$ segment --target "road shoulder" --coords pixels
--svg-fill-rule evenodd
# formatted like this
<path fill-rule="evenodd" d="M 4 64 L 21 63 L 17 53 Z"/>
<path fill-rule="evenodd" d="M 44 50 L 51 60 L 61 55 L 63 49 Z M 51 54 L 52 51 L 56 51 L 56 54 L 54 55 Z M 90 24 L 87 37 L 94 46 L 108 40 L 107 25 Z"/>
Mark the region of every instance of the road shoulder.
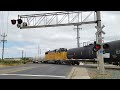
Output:
<path fill-rule="evenodd" d="M 67 77 L 67 79 L 90 79 L 90 78 L 86 69 L 86 68 L 77 67 L 73 67 L 71 71 Z"/>

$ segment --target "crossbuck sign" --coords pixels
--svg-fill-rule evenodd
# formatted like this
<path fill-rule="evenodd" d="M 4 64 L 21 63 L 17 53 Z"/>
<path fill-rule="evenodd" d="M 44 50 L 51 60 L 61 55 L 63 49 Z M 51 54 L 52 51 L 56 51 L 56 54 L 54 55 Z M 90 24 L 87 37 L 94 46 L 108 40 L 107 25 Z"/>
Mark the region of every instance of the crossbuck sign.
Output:
<path fill-rule="evenodd" d="M 100 33 L 106 34 L 105 33 L 105 32 L 101 30 L 105 27 L 104 24 L 101 28 L 97 26 L 94 27 L 98 30 L 95 34 L 98 35 Z"/>

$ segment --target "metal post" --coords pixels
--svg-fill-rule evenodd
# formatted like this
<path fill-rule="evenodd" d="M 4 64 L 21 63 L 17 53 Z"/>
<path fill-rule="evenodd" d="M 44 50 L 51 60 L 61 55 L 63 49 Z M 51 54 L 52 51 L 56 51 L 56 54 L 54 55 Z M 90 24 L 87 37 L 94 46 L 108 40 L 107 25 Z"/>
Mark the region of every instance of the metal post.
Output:
<path fill-rule="evenodd" d="M 23 59 L 23 49 L 22 51 L 22 61 Z"/>
<path fill-rule="evenodd" d="M 102 38 L 102 33 L 99 33 L 97 37 L 96 35 L 97 39 L 96 37 L 97 41 L 97 44 L 98 42 L 101 46 L 101 48 L 98 52 L 97 58 L 99 61 L 99 68 L 100 74 L 104 74 L 104 69 L 105 71 L 104 66 L 104 61 L 103 56 L 103 52 L 99 52 L 102 51 L 103 51 L 102 40 L 101 36 Z M 100 11 L 96 11 L 97 21 L 97 25 L 100 29 L 101 27 L 101 20 Z M 97 31 L 98 31 L 98 30 L 97 29 Z M 98 40 L 98 38 L 99 38 L 99 39 Z"/>
<path fill-rule="evenodd" d="M 96 43 L 98 43 L 98 35 L 96 33 Z M 96 62 L 98 62 L 97 69 L 100 70 L 99 61 Z M 96 52 L 97 58 L 98 60 L 98 52 Z"/>
<path fill-rule="evenodd" d="M 78 24 L 76 25 L 74 25 L 78 27 L 73 29 L 77 29 L 77 48 L 81 47 L 80 46 L 80 42 L 79 44 L 80 40 L 79 42 L 80 38 L 79 33 L 79 29 L 80 29 Z"/>
<path fill-rule="evenodd" d="M 2 54 L 2 61 L 4 58 L 4 45 L 5 41 L 8 41 L 4 39 L 6 38 L 4 37 L 8 36 L 4 34 L 6 33 L 2 34 L 4 35 L 0 35 L 3 37 L 3 40 L 1 40 L 3 43 Z"/>
<path fill-rule="evenodd" d="M 80 37 L 79 36 L 79 25 L 77 25 L 77 47 L 79 48 L 80 47 L 79 42 Z"/>
<path fill-rule="evenodd" d="M 4 58 L 4 36 L 3 38 L 3 43 L 2 54 L 2 61 Z"/>
<path fill-rule="evenodd" d="M 41 58 L 41 48 L 40 50 L 40 60 Z"/>
<path fill-rule="evenodd" d="M 26 52 L 24 52 L 24 65 L 26 62 Z"/>
<path fill-rule="evenodd" d="M 38 44 L 38 57 L 37 57 L 39 60 L 40 56 L 40 48 Z"/>

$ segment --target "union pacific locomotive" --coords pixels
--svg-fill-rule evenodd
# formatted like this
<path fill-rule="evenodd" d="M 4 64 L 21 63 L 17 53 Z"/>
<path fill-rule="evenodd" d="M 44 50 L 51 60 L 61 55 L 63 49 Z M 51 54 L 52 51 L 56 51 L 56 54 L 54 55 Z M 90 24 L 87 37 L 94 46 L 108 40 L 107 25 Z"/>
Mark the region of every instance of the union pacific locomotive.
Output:
<path fill-rule="evenodd" d="M 97 52 L 94 52 L 93 47 L 94 49 L 94 44 L 90 44 L 88 45 L 83 47 L 77 48 L 68 49 L 68 50 L 65 48 L 56 49 L 54 50 L 45 52 L 45 60 L 41 62 L 45 63 L 49 63 L 62 64 L 70 64 L 75 65 L 75 64 L 79 65 L 79 62 L 82 61 L 87 61 L 96 62 L 97 54 Z M 107 44 L 109 45 L 109 49 L 105 49 L 103 54 L 104 56 L 104 61 L 105 63 L 114 64 L 118 64 L 120 65 L 120 40 L 115 41 L 109 42 Z M 107 54 L 109 55 L 106 59 L 105 55 Z"/>

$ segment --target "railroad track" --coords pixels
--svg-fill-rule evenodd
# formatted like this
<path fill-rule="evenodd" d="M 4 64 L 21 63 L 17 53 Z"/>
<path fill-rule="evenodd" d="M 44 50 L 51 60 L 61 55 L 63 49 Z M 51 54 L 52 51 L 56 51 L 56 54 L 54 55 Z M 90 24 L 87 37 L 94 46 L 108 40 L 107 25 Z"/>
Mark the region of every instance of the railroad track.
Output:
<path fill-rule="evenodd" d="M 110 65 L 106 65 L 104 66 L 106 70 L 107 69 L 118 70 L 120 70 L 120 66 Z M 97 64 L 86 64 L 77 66 L 75 67 L 79 67 L 92 68 L 97 68 Z"/>

